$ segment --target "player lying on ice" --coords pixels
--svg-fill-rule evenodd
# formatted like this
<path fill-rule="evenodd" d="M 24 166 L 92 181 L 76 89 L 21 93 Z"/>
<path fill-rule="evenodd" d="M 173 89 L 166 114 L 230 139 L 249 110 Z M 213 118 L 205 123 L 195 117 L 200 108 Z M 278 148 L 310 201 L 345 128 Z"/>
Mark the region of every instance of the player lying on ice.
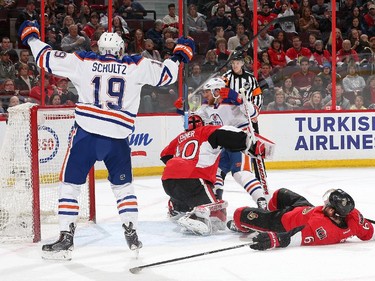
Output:
<path fill-rule="evenodd" d="M 127 137 L 136 129 L 134 125 L 140 102 L 140 93 L 143 85 L 164 86 L 175 82 L 178 74 L 178 67 L 180 62 L 187 63 L 192 59 L 195 47 L 193 39 L 187 38 L 179 38 L 173 52 L 173 56 L 162 63 L 136 55 L 123 57 L 124 49 L 124 42 L 117 33 L 103 33 L 98 41 L 99 54 L 85 51 L 70 53 L 57 50 L 52 50 L 50 46 L 39 40 L 39 28 L 36 22 L 26 21 L 20 26 L 19 35 L 23 43 L 29 46 L 38 66 L 51 73 L 69 78 L 77 89 L 79 99 L 75 111 L 75 126 L 69 148 L 60 177 L 58 215 L 59 213 L 60 237 L 56 242 L 42 246 L 42 254 L 44 258 L 53 259 L 71 259 L 76 221 L 79 211 L 78 197 L 80 193 L 81 185 L 85 183 L 88 174 L 95 162 L 103 160 L 108 170 L 110 185 L 115 197 L 127 244 L 131 250 L 137 250 L 143 246 L 136 233 L 138 218 L 137 199 L 132 182 L 132 172 L 129 142 Z"/>
<path fill-rule="evenodd" d="M 227 202 L 223 200 L 218 200 L 213 192 L 216 173 L 219 163 L 221 150 L 224 148 L 233 151 L 243 151 L 251 156 L 260 155 L 265 156 L 269 145 L 253 138 L 253 136 L 237 128 L 230 126 L 217 126 L 209 125 L 205 126 L 201 117 L 197 115 L 191 115 L 188 119 L 188 130 L 180 134 L 174 139 L 170 143 L 161 153 L 161 159 L 166 165 L 162 175 L 162 182 L 164 190 L 170 196 L 169 207 L 169 213 L 176 212 L 174 219 L 178 218 L 177 223 L 189 231 L 199 235 L 208 235 L 219 230 L 225 230 Z M 178 213 L 183 215 L 178 217 Z"/>
<path fill-rule="evenodd" d="M 268 206 L 270 211 L 248 207 L 242 207 L 235 210 L 234 215 L 234 220 L 228 222 L 228 227 L 234 231 L 249 233 L 256 231 L 260 232 L 252 238 L 253 244 L 249 247 L 255 250 L 265 250 L 273 248 L 282 248 L 291 245 L 311 246 L 335 244 L 343 242 L 352 236 L 356 236 L 361 240 L 374 240 L 375 238 L 373 225 L 367 220 L 362 215 L 355 207 L 354 199 L 347 193 L 340 189 L 332 189 L 327 191 L 324 196 L 324 205 L 315 207 L 306 199 L 300 195 L 289 190 L 282 188 L 274 192 Z"/>

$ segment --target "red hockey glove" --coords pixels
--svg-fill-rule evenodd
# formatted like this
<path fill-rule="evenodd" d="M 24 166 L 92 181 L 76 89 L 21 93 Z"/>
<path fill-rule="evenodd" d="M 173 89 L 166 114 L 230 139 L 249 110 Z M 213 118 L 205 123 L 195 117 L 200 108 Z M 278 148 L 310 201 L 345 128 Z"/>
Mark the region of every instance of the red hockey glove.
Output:
<path fill-rule="evenodd" d="M 243 101 L 242 100 L 241 96 L 235 91 L 229 88 L 221 88 L 219 92 L 220 95 L 222 99 L 229 99 L 233 104 L 238 105 L 242 104 Z"/>
<path fill-rule="evenodd" d="M 195 50 L 195 45 L 194 40 L 190 37 L 187 38 L 181 37 L 177 40 L 177 43 L 173 51 L 174 57 L 173 55 L 172 60 L 174 59 L 187 63 L 192 60 Z"/>
<path fill-rule="evenodd" d="M 182 110 L 183 108 L 183 101 L 182 97 L 179 97 L 174 103 L 174 105 L 177 109 Z"/>
<path fill-rule="evenodd" d="M 24 21 L 21 25 L 18 31 L 18 34 L 22 42 L 25 46 L 28 46 L 28 40 L 33 37 L 38 39 L 40 38 L 39 25 L 36 21 Z"/>
<path fill-rule="evenodd" d="M 290 243 L 291 239 L 292 236 L 303 229 L 304 226 L 300 226 L 295 228 L 288 232 L 277 233 L 275 232 L 266 232 L 260 233 L 251 240 L 255 244 L 250 245 L 250 248 L 256 250 L 261 250 L 261 251 L 274 248 L 283 248 L 287 247 Z"/>

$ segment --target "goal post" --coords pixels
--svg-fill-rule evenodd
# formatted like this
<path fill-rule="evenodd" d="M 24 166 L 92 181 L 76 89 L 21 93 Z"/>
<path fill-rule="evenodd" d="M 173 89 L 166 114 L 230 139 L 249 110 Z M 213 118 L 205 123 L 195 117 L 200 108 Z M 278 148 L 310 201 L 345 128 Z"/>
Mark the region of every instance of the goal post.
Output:
<path fill-rule="evenodd" d="M 59 176 L 65 157 L 66 152 L 71 139 L 74 126 L 74 107 L 41 107 L 31 103 L 27 103 L 9 108 L 8 122 L 2 147 L 0 153 L 0 242 L 15 241 L 41 241 L 41 223 L 58 223 L 58 196 Z M 94 170 L 92 169 L 85 184 L 81 188 L 81 193 L 78 201 L 80 206 L 79 221 L 95 221 L 95 207 Z"/>

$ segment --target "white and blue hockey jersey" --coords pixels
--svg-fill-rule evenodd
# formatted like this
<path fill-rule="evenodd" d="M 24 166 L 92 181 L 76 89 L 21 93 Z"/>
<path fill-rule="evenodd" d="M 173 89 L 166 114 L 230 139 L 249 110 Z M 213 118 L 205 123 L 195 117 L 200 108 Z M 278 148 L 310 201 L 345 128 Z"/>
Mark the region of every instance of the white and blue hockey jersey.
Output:
<path fill-rule="evenodd" d="M 51 50 L 50 46 L 37 39 L 33 38 L 28 41 L 38 66 L 53 74 L 69 78 L 77 90 L 79 98 L 75 112 L 76 123 L 85 130 L 92 133 L 114 138 L 125 138 L 134 131 L 134 125 L 140 102 L 140 94 L 142 86 L 146 84 L 154 86 L 164 86 L 174 83 L 177 78 L 179 62 L 175 62 L 169 59 L 165 60 L 163 63 L 138 56 L 126 56 L 120 60 L 112 56 L 102 56 L 92 52 L 84 52 L 68 53 L 57 50 Z"/>

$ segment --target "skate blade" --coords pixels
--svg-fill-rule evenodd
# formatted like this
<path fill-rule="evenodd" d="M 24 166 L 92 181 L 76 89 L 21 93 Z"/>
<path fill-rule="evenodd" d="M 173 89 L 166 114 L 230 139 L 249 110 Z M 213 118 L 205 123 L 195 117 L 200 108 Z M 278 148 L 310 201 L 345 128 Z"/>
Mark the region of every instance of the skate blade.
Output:
<path fill-rule="evenodd" d="M 42 251 L 42 259 L 47 260 L 55 260 L 66 261 L 70 261 L 72 258 L 72 250 L 63 250 L 61 251 Z"/>

